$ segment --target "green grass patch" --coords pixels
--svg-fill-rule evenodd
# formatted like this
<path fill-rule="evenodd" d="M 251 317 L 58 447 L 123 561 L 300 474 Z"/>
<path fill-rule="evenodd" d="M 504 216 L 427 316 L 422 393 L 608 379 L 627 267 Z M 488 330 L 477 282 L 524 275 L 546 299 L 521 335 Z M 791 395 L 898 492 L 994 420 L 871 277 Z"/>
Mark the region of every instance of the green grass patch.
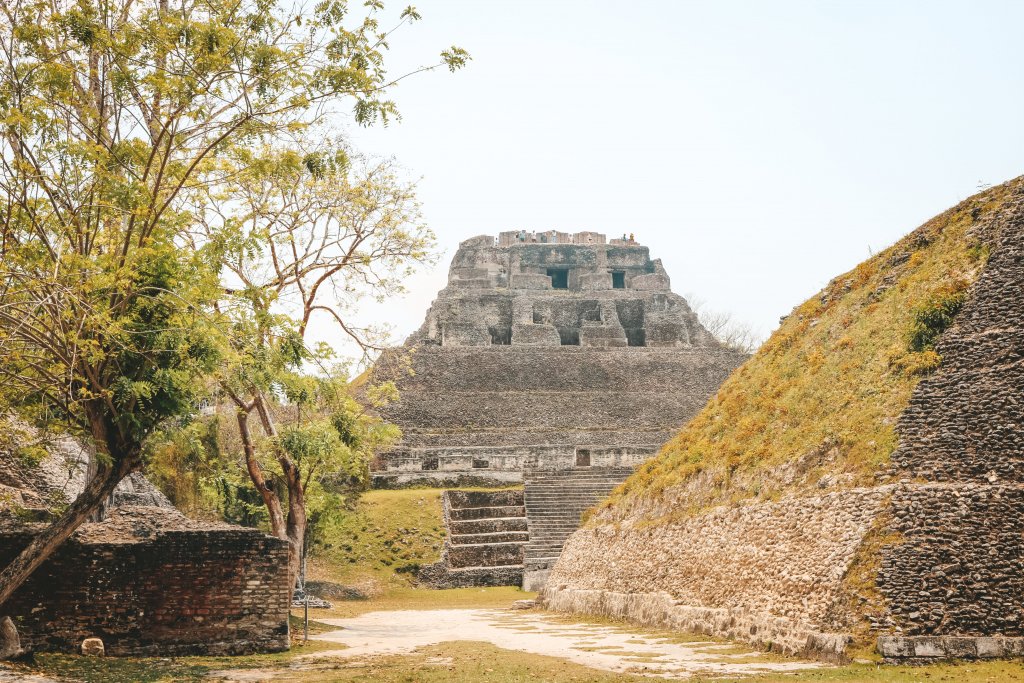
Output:
<path fill-rule="evenodd" d="M 330 535 L 309 561 L 310 580 L 320 580 L 353 587 L 370 596 L 385 589 L 412 585 L 419 567 L 439 560 L 445 534 L 441 504 L 441 489 L 404 489 L 400 490 L 373 490 L 363 493 L 350 511 L 330 531 Z"/>
<path fill-rule="evenodd" d="M 19 673 L 34 673 L 71 681 L 81 681 L 85 683 L 156 683 L 183 682 L 209 680 L 208 675 L 211 671 L 227 669 L 256 669 L 283 670 L 297 658 L 303 655 L 343 648 L 339 644 L 311 641 L 307 643 L 295 642 L 289 651 L 280 653 L 248 655 L 233 657 L 88 657 L 77 655 L 42 653 L 36 655 L 34 664 L 16 664 L 9 665 Z"/>

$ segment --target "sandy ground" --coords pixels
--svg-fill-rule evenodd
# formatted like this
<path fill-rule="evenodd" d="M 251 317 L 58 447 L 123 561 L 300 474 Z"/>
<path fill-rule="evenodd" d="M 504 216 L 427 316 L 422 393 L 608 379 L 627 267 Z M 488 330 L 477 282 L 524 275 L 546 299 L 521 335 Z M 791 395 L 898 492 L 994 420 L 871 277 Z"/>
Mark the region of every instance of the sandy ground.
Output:
<path fill-rule="evenodd" d="M 685 678 L 695 675 L 746 675 L 821 667 L 818 663 L 773 658 L 735 645 L 704 641 L 680 643 L 661 636 L 648 634 L 622 627 L 583 623 L 566 624 L 543 612 L 463 609 L 458 610 L 402 611 L 371 612 L 351 619 L 325 619 L 321 620 L 340 629 L 316 635 L 316 639 L 346 645 L 346 649 L 321 651 L 301 659 L 337 658 L 342 659 L 409 653 L 423 646 L 452 641 L 485 641 L 501 648 L 563 658 L 582 665 L 613 672 L 641 674 L 666 678 Z"/>

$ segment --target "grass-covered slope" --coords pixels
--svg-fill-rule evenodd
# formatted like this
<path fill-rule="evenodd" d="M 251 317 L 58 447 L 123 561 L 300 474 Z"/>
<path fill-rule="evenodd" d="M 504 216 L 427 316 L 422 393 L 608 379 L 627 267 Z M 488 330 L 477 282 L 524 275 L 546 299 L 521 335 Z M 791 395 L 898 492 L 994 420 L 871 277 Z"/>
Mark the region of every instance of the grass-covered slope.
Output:
<path fill-rule="evenodd" d="M 608 521 L 639 516 L 688 515 L 703 507 L 757 497 L 770 500 L 781 493 L 871 484 L 884 477 L 885 466 L 896 445 L 895 424 L 920 379 L 942 362 L 932 347 L 933 340 L 949 324 L 986 261 L 988 250 L 979 226 L 1024 184 L 1022 177 L 974 197 L 929 221 L 899 242 L 831 282 L 822 292 L 795 308 L 761 349 L 723 384 L 716 396 L 656 457 L 646 463 L 603 504 L 597 518 Z"/>
<path fill-rule="evenodd" d="M 404 490 L 373 490 L 363 493 L 353 508 L 345 513 L 340 522 L 330 528 L 328 537 L 309 560 L 310 579 L 346 585 L 371 597 L 383 591 L 412 584 L 420 566 L 439 561 L 444 537 L 440 489 L 408 489 Z"/>

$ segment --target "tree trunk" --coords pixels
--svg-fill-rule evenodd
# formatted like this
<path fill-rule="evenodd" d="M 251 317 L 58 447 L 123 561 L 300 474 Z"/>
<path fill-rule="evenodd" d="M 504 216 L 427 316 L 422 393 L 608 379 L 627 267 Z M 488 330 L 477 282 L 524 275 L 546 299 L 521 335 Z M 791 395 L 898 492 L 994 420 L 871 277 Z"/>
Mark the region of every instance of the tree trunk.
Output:
<path fill-rule="evenodd" d="M 276 455 L 284 475 L 288 492 L 288 512 L 285 537 L 289 543 L 289 559 L 288 568 L 290 580 L 290 586 L 294 589 L 302 559 L 302 553 L 307 523 L 305 503 L 301 474 L 297 466 L 280 448 L 276 448 Z M 254 404 L 260 418 L 265 434 L 272 438 L 277 438 L 277 431 L 271 414 L 262 395 L 256 395 Z"/>
<path fill-rule="evenodd" d="M 113 490 L 108 497 L 102 500 L 96 508 L 89 514 L 88 522 L 102 522 L 107 518 L 110 508 L 113 506 L 114 494 Z M 89 453 L 88 464 L 85 481 L 87 483 L 92 481 L 98 477 L 102 468 L 100 463 L 100 459 L 94 447 Z"/>
<path fill-rule="evenodd" d="M 90 514 L 110 496 L 120 481 L 129 474 L 139 464 L 137 456 L 127 456 L 122 458 L 113 466 L 100 463 L 96 476 L 89 481 L 81 493 L 58 520 L 51 524 L 33 539 L 31 543 L 0 573 L 0 608 L 38 567 L 89 518 Z"/>
<path fill-rule="evenodd" d="M 289 543 L 289 567 L 290 584 L 294 587 L 298 578 L 302 560 L 307 523 L 304 492 L 300 474 L 297 467 L 286 458 L 282 458 L 281 464 L 285 474 L 289 496 L 289 510 L 287 520 L 287 535 Z"/>
<path fill-rule="evenodd" d="M 271 528 L 274 536 L 283 540 L 288 540 L 287 532 L 281 504 L 276 494 L 267 483 L 256 459 L 255 447 L 248 421 L 249 415 L 245 410 L 239 409 L 236 414 L 245 455 L 247 471 L 253 484 L 260 494 L 269 513 Z"/>

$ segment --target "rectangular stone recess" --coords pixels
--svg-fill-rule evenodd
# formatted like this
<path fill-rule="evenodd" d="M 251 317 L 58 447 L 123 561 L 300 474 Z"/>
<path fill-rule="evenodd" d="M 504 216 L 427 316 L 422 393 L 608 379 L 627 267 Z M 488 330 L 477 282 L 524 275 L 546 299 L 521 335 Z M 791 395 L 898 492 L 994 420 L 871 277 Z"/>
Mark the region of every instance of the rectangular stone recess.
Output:
<path fill-rule="evenodd" d="M 578 467 L 587 467 L 591 466 L 591 455 L 589 449 L 577 449 L 575 456 L 575 465 Z"/>
<path fill-rule="evenodd" d="M 15 620 L 24 646 L 35 651 L 78 652 L 85 637 L 101 637 L 108 655 L 129 656 L 232 655 L 288 649 L 290 602 L 287 572 L 287 543 L 255 530 L 231 527 L 222 529 L 160 531 L 148 539 L 84 540 L 74 537 L 64 544 L 20 587 L 5 607 Z M 33 532 L 1 531 L 0 536 L 0 562 L 5 566 L 33 539 Z"/>
<path fill-rule="evenodd" d="M 547 268 L 547 275 L 552 278 L 552 289 L 568 289 L 568 277 L 569 273 L 568 269 L 560 268 Z"/>
<path fill-rule="evenodd" d="M 558 330 L 562 347 L 563 346 L 580 346 L 580 333 L 579 328 L 567 327 L 559 327 Z"/>
<path fill-rule="evenodd" d="M 613 271 L 611 275 L 612 275 L 612 281 L 613 289 L 626 289 L 625 280 L 625 272 L 621 271 Z"/>
<path fill-rule="evenodd" d="M 625 334 L 626 334 L 628 346 L 635 347 L 641 347 L 646 346 L 646 335 L 644 329 L 628 328 L 624 329 Z"/>
<path fill-rule="evenodd" d="M 490 326 L 489 331 L 492 345 L 511 345 L 512 332 L 511 325 L 506 326 Z"/>

